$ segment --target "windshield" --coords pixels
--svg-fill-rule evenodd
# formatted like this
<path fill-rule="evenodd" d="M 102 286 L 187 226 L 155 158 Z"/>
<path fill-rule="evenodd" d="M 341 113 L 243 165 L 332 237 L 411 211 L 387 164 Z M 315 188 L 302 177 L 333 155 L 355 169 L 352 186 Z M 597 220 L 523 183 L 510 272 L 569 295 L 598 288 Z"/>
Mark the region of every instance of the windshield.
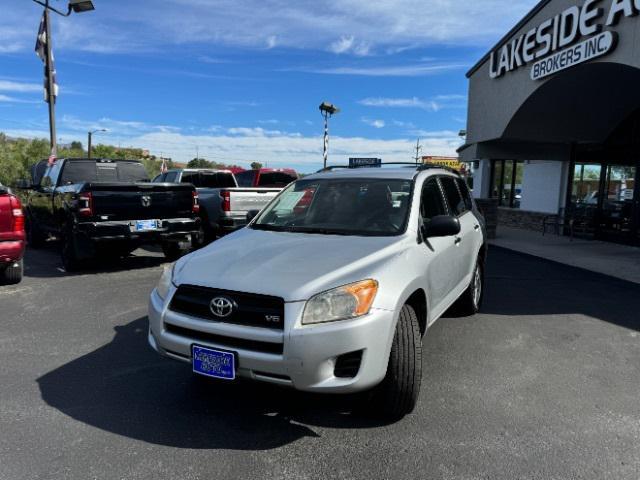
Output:
<path fill-rule="evenodd" d="M 149 178 L 143 165 L 137 162 L 117 161 L 86 161 L 70 161 L 65 164 L 62 174 L 60 185 L 90 182 L 146 182 Z"/>
<path fill-rule="evenodd" d="M 383 236 L 399 235 L 405 231 L 411 200 L 413 182 L 408 180 L 372 179 L 331 179 L 329 180 L 301 180 L 291 185 L 266 208 L 250 227 L 254 229 L 291 232 L 342 235 Z"/>

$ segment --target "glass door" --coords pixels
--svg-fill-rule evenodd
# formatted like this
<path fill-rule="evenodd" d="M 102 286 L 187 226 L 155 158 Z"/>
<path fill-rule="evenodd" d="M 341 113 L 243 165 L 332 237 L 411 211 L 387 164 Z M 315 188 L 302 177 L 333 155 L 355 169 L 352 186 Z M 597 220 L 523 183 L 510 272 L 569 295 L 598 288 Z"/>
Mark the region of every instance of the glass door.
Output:
<path fill-rule="evenodd" d="M 637 168 L 635 166 L 609 165 L 607 169 L 598 228 L 600 235 L 606 240 L 628 243 L 632 243 L 635 239 L 636 221 L 635 196 Z"/>

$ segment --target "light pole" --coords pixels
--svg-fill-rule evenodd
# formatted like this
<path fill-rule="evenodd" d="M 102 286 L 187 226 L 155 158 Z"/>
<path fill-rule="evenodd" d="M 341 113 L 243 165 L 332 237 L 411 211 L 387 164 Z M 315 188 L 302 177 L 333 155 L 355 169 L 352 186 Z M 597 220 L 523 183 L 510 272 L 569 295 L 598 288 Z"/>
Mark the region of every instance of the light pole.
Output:
<path fill-rule="evenodd" d="M 91 159 L 92 143 L 92 138 L 95 133 L 102 132 L 107 132 L 107 130 L 105 129 L 95 129 L 97 130 L 89 131 L 88 134 L 88 158 Z"/>
<path fill-rule="evenodd" d="M 319 107 L 321 114 L 324 118 L 324 139 L 323 160 L 324 168 L 327 169 L 328 154 L 329 138 L 329 134 L 328 119 L 341 111 L 334 105 L 327 102 L 323 102 Z"/>
<path fill-rule="evenodd" d="M 32 0 L 36 3 L 44 7 L 44 15 L 46 42 L 45 63 L 47 86 L 47 99 L 49 112 L 50 142 L 52 155 L 56 155 L 57 148 L 56 135 L 55 112 L 55 100 L 53 59 L 52 54 L 52 39 L 50 18 L 49 11 L 52 11 L 62 16 L 69 16 L 72 11 L 78 13 L 94 10 L 94 6 L 92 0 L 69 0 L 67 13 L 62 12 L 49 5 L 50 0 Z"/>

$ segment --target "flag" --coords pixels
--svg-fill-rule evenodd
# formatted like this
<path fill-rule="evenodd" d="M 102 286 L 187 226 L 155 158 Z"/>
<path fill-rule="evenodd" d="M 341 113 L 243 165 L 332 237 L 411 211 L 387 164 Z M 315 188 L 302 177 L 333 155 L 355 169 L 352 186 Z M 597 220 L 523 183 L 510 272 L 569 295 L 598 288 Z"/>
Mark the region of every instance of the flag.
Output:
<path fill-rule="evenodd" d="M 160 173 L 164 174 L 165 173 L 168 171 L 168 167 L 166 161 L 163 157 L 162 162 Z"/>
<path fill-rule="evenodd" d="M 43 13 L 38 32 L 35 50 L 37 55 L 45 65 L 44 72 L 44 98 L 47 103 L 49 100 L 49 94 L 48 90 L 49 82 L 49 72 L 47 68 L 47 45 L 48 41 L 47 34 L 47 18 L 46 13 Z M 56 78 L 56 73 L 54 61 L 53 52 L 51 52 L 51 66 L 53 90 L 54 102 L 59 90 Z"/>

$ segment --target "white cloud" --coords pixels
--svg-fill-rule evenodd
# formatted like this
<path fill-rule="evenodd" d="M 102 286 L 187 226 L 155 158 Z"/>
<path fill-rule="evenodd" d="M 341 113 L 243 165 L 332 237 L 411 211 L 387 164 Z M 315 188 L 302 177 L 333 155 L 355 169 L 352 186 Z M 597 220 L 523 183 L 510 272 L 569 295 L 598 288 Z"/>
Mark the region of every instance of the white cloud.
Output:
<path fill-rule="evenodd" d="M 422 100 L 417 97 L 407 98 L 383 98 L 380 97 L 376 98 L 366 98 L 357 102 L 364 106 L 377 107 L 402 108 L 417 108 L 433 112 L 440 111 L 441 107 L 438 103 L 432 100 Z"/>
<path fill-rule="evenodd" d="M 315 73 L 337 75 L 370 76 L 399 77 L 411 77 L 435 75 L 449 71 L 468 68 L 470 65 L 458 63 L 450 64 L 428 64 L 408 65 L 386 66 L 350 67 L 309 68 L 301 68 L 298 70 Z"/>
<path fill-rule="evenodd" d="M 25 93 L 26 92 L 43 92 L 43 85 L 34 83 L 26 83 L 7 80 L 0 80 L 0 91 Z"/>
<path fill-rule="evenodd" d="M 303 172 L 312 172 L 322 167 L 322 136 L 308 136 L 284 134 L 260 134 L 249 128 L 245 131 L 237 127 L 236 132 L 245 134 L 234 135 L 227 133 L 188 135 L 178 132 L 169 132 L 155 131 L 144 133 L 133 132 L 128 135 L 112 132 L 104 139 L 104 143 L 117 144 L 149 149 L 155 154 L 163 153 L 177 161 L 185 162 L 193 158 L 195 144 L 199 147 L 200 155 L 204 158 L 248 166 L 250 162 L 256 159 L 271 166 L 291 166 Z M 380 157 L 387 161 L 405 161 L 414 153 L 415 141 L 407 139 L 392 139 L 388 140 L 357 137 L 346 137 L 332 136 L 330 142 L 330 158 L 332 164 L 346 164 L 349 157 Z M 424 155 L 439 155 L 452 156 L 462 143 L 455 132 L 443 132 L 424 132 L 422 143 Z M 8 135 L 46 138 L 49 133 L 44 130 L 4 130 Z M 64 141 L 70 141 L 78 138 L 77 133 L 61 128 L 59 135 Z"/>
<path fill-rule="evenodd" d="M 330 51 L 337 54 L 344 54 L 351 53 L 357 56 L 367 56 L 370 52 L 370 45 L 365 42 L 360 42 L 356 41 L 355 37 L 351 35 L 352 36 L 343 36 L 338 40 L 331 43 L 329 47 Z"/>
<path fill-rule="evenodd" d="M 371 119 L 364 117 L 360 120 L 364 123 L 375 128 L 379 129 L 384 128 L 386 124 L 384 120 L 376 119 Z"/>
<path fill-rule="evenodd" d="M 421 48 L 442 44 L 487 45 L 501 36 L 535 4 L 535 0 L 484 0 L 464 1 L 422 0 L 334 0 L 321 2 L 310 0 L 287 1 L 283 0 L 171 0 L 139 0 L 127 2 L 127 8 L 123 10 L 121 2 L 100 2 L 99 12 L 54 19 L 55 48 L 105 53 L 124 52 L 161 51 L 168 46 L 182 47 L 186 44 L 215 45 L 254 48 L 287 48 L 325 50 L 331 45 L 347 54 L 364 56 L 374 51 L 394 53 L 407 48 Z M 6 53 L 32 48 L 40 10 L 29 2 L 13 2 L 10 8 L 4 8 L 0 17 L 0 43 Z M 343 49 L 352 37 L 350 48 Z"/>
<path fill-rule="evenodd" d="M 7 103 L 15 103 L 32 104 L 41 103 L 38 101 L 30 100 L 26 100 L 2 94 L 0 94 L 0 102 Z"/>

